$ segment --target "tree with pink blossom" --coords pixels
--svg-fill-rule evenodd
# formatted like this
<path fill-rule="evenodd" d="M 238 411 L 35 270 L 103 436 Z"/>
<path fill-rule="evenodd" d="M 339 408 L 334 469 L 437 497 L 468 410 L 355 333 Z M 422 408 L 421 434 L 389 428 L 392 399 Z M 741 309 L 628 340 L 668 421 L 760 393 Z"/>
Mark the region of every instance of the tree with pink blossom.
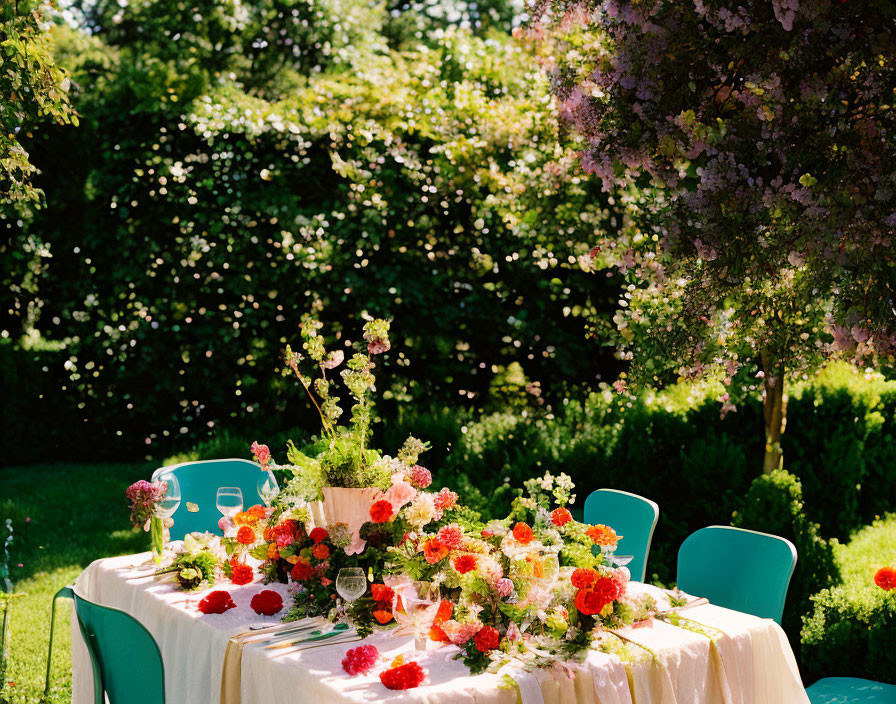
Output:
<path fill-rule="evenodd" d="M 896 344 L 896 277 L 893 242 L 896 214 L 896 5 L 892 1 L 802 0 L 629 0 L 542 0 L 529 33 L 544 41 L 559 111 L 581 143 L 581 162 L 611 193 L 622 213 L 619 233 L 599 234 L 586 268 L 614 267 L 626 280 L 614 321 L 621 355 L 632 361 L 631 376 L 656 382 L 717 374 L 735 392 L 761 380 L 764 402 L 767 472 L 779 466 L 786 411 L 785 379 L 810 372 L 832 355 L 850 354 L 867 363 L 891 362 Z M 732 398 L 725 392 L 723 410 L 733 410 Z"/>

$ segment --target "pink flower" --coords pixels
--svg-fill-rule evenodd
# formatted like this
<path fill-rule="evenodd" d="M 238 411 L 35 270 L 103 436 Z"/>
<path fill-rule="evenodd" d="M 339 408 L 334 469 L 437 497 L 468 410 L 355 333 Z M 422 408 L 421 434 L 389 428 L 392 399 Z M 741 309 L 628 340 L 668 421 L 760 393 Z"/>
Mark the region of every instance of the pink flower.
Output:
<path fill-rule="evenodd" d="M 408 477 L 412 485 L 420 489 L 423 489 L 429 486 L 432 482 L 432 477 L 429 470 L 419 465 L 416 465 L 412 467 L 408 473 Z"/>
<path fill-rule="evenodd" d="M 514 590 L 514 584 L 509 578 L 503 577 L 497 581 L 495 588 L 497 593 L 503 598 L 510 596 Z"/>
<path fill-rule="evenodd" d="M 436 495 L 434 501 L 436 508 L 441 511 L 448 510 L 456 505 L 458 498 L 458 494 L 446 488 L 442 488 Z"/>
<path fill-rule="evenodd" d="M 344 360 L 344 352 L 341 350 L 335 350 L 329 354 L 329 356 L 320 364 L 325 369 L 330 370 L 340 365 Z"/>
<path fill-rule="evenodd" d="M 281 533 L 276 536 L 276 543 L 278 548 L 284 548 L 294 543 L 294 538 L 291 534 Z"/>
<path fill-rule="evenodd" d="M 368 353 L 371 355 L 375 355 L 387 352 L 391 347 L 389 340 L 381 340 L 377 339 L 369 342 L 368 345 Z"/>
<path fill-rule="evenodd" d="M 271 452 L 267 445 L 257 443 L 257 441 L 252 443 L 250 449 L 257 462 L 263 466 L 266 466 L 271 460 Z"/>
<path fill-rule="evenodd" d="M 472 623 L 466 622 L 459 622 L 455 620 L 448 620 L 443 622 L 440 626 L 442 630 L 453 644 L 458 645 L 463 645 L 473 638 L 477 632 L 483 628 L 483 624 L 477 621 Z"/>
<path fill-rule="evenodd" d="M 404 505 L 411 502 L 417 495 L 417 490 L 399 474 L 395 474 L 392 478 L 392 484 L 382 497 L 391 504 L 396 513 Z"/>
<path fill-rule="evenodd" d="M 438 540 L 447 547 L 452 550 L 456 550 L 461 548 L 463 544 L 463 540 L 464 536 L 462 528 L 456 524 L 452 523 L 441 528 L 438 533 Z"/>

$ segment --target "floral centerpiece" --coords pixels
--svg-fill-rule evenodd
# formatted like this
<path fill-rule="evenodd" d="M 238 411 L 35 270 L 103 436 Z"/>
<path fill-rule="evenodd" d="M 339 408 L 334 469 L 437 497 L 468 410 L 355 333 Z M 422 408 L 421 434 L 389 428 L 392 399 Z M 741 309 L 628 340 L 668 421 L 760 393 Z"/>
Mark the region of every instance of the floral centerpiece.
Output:
<path fill-rule="evenodd" d="M 286 465 L 275 464 L 268 447 L 254 442 L 252 452 L 264 470 L 275 469 L 292 476 L 271 507 L 253 506 L 235 515 L 228 525 L 217 565 L 224 577 L 237 586 L 257 579 L 288 584 L 293 598 L 286 620 L 315 616 L 352 621 L 361 635 L 384 627 L 415 636 L 419 647 L 457 646 L 458 656 L 475 672 L 496 671 L 508 664 L 531 668 L 583 657 L 593 647 L 614 650 L 614 629 L 652 618 L 655 606 L 652 599 L 629 590 L 629 571 L 610 560 L 620 537 L 609 525 L 586 525 L 574 519 L 568 507 L 574 500 L 572 481 L 565 474 L 530 479 L 504 519 L 485 521 L 460 503 L 458 495 L 445 486 L 435 491 L 431 472 L 418 462 L 428 445 L 411 436 L 393 457 L 370 447 L 374 357 L 390 349 L 387 321 L 373 320 L 364 325 L 364 342 L 347 362 L 342 351 L 326 351 L 319 321 L 307 317 L 302 323 L 303 353 L 285 349 L 286 372 L 296 377 L 321 415 L 322 434 L 302 450 L 289 442 Z M 184 589 L 214 583 L 207 568 L 209 550 L 193 551 L 178 562 L 178 581 Z M 342 568 L 362 568 L 370 589 L 349 604 L 341 604 L 336 585 Z M 415 663 L 394 663 L 382 680 L 385 686 L 417 686 L 424 676 Z M 345 364 L 339 375 L 354 400 L 349 426 L 336 425 L 343 412 L 328 373 Z M 360 671 L 372 661 L 371 653 L 358 650 L 359 663 L 350 658 L 345 671 Z M 207 614 L 231 608 L 223 591 L 216 602 L 205 605 Z M 313 380 L 301 367 L 309 358 L 320 372 Z M 136 521 L 143 520 L 142 506 L 153 502 L 135 501 Z"/>

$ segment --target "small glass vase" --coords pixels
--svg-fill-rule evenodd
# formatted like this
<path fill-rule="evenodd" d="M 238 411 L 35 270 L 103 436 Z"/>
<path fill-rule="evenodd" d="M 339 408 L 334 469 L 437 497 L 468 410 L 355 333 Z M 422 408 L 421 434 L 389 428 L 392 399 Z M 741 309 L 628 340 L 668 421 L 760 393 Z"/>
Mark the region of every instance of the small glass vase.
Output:
<path fill-rule="evenodd" d="M 161 563 L 165 544 L 165 531 L 163 519 L 157 516 L 153 515 L 150 520 L 150 529 L 152 552 L 152 558 L 158 566 Z"/>

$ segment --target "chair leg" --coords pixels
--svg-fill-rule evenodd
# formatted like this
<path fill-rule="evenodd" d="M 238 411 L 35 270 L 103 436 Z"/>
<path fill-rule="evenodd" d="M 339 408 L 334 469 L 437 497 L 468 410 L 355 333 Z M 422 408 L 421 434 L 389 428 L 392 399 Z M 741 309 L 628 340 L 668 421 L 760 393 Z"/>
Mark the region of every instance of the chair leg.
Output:
<path fill-rule="evenodd" d="M 39 704 L 47 704 L 48 700 L 51 681 L 51 669 L 54 631 L 57 600 L 61 597 L 64 598 L 74 599 L 74 594 L 71 587 L 66 586 L 59 590 L 54 596 L 52 602 L 47 662 L 45 678 L 45 687 L 43 695 Z"/>

